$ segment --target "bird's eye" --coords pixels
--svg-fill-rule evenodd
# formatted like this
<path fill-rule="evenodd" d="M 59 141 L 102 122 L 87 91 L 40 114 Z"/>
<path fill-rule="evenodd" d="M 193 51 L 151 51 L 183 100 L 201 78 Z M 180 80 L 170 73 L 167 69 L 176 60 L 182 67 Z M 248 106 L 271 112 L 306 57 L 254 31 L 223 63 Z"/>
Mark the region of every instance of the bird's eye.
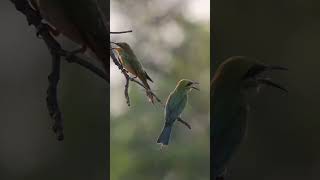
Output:
<path fill-rule="evenodd" d="M 190 82 L 189 82 L 185 85 L 188 86 L 190 86 L 194 83 Z"/>

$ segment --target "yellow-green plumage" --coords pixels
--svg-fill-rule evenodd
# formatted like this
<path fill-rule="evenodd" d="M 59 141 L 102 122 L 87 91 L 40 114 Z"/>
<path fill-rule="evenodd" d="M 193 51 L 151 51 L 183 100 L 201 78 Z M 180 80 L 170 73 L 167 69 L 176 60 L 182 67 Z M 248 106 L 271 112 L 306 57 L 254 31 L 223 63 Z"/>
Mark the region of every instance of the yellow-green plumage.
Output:
<path fill-rule="evenodd" d="M 129 45 L 128 44 L 124 42 L 119 42 L 121 43 L 115 43 L 121 48 L 114 48 L 117 52 L 120 58 L 119 57 L 120 62 L 124 68 L 125 69 L 130 73 L 139 78 L 143 84 L 147 89 L 151 90 L 151 89 L 147 81 L 149 80 L 149 81 L 153 82 L 153 81 L 143 68 L 142 64 L 140 62 Z M 149 92 L 147 92 L 147 94 L 149 98 L 152 103 L 154 102 L 153 97 L 153 95 Z"/>

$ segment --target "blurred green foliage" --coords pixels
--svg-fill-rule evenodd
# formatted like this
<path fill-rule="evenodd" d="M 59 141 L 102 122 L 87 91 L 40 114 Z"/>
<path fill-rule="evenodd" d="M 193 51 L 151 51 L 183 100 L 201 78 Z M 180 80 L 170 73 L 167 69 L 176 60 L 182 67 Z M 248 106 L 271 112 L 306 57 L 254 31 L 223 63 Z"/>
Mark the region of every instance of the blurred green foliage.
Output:
<path fill-rule="evenodd" d="M 131 100 L 131 106 L 127 108 L 123 92 L 125 80 L 116 67 L 112 66 L 111 89 L 111 165 L 111 180 L 123 180 L 127 179 L 138 180 L 142 179 L 163 180 L 209 180 L 210 145 L 209 132 L 209 103 L 210 47 L 209 14 L 201 20 L 191 21 L 188 17 L 192 13 L 186 7 L 192 2 L 186 1 L 142 1 L 138 3 L 131 1 L 111 1 L 111 31 L 118 31 L 132 29 L 134 33 L 112 36 L 111 41 L 125 41 L 130 44 L 146 70 L 154 81 L 151 87 L 164 103 L 169 93 L 173 90 L 180 79 L 187 78 L 199 82 L 201 91 L 194 91 L 190 93 L 188 105 L 182 115 L 183 119 L 191 124 L 192 130 L 179 123 L 175 123 L 170 143 L 164 151 L 160 151 L 160 146 L 155 143 L 164 125 L 164 110 L 160 104 L 154 105 L 148 102 L 143 89 L 134 83 L 130 84 L 129 93 Z M 208 12 L 209 1 L 201 1 L 205 4 Z M 166 4 L 161 7 L 162 3 Z"/>

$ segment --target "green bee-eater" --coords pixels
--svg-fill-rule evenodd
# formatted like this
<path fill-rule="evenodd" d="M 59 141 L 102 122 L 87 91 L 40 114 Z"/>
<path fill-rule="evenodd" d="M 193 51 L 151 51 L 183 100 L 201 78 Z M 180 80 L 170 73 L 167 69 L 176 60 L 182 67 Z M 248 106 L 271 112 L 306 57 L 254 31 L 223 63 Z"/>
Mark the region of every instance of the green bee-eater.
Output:
<path fill-rule="evenodd" d="M 286 70 L 286 68 L 267 65 L 252 59 L 238 56 L 239 57 L 231 57 L 222 63 L 217 70 L 212 80 L 211 87 L 211 138 L 213 138 L 213 143 L 210 148 L 214 150 L 211 156 L 211 167 L 213 167 L 213 174 L 214 180 L 223 179 L 227 164 L 235 152 L 237 148 L 245 136 L 247 123 L 248 107 L 247 99 L 249 94 L 257 93 L 261 85 L 266 85 L 278 88 L 285 91 L 287 90 L 274 83 L 262 73 L 264 72 L 274 70 Z"/>
<path fill-rule="evenodd" d="M 149 80 L 149 81 L 153 82 L 153 81 L 143 68 L 142 64 L 140 62 L 129 45 L 127 43 L 123 42 L 118 42 L 120 43 L 114 43 L 120 47 L 121 48 L 113 48 L 118 52 L 120 59 L 119 57 L 120 62 L 124 68 L 125 69 L 132 74 L 140 79 L 144 86 L 149 90 L 151 90 L 149 85 L 147 81 Z M 147 92 L 149 99 L 152 103 L 154 103 L 153 96 L 150 92 Z"/>
<path fill-rule="evenodd" d="M 56 31 L 57 32 L 61 33 L 68 38 L 82 46 L 83 53 L 87 47 L 93 52 L 94 56 L 103 64 L 105 70 L 109 75 L 109 64 L 110 60 L 109 53 L 109 28 L 105 19 L 104 15 L 97 4 L 97 0 L 29 0 L 32 6 L 39 11 L 42 17 L 52 26 L 53 26 L 52 31 L 54 35 L 57 35 Z"/>
<path fill-rule="evenodd" d="M 175 88 L 170 94 L 167 99 L 165 107 L 165 124 L 163 129 L 157 141 L 157 143 L 161 144 L 162 145 L 168 145 L 170 137 L 170 136 L 174 122 L 179 118 L 187 103 L 188 95 L 189 92 L 193 89 L 200 90 L 195 86 L 199 83 L 189 80 L 185 79 L 181 79 L 183 80 L 180 80 Z"/>

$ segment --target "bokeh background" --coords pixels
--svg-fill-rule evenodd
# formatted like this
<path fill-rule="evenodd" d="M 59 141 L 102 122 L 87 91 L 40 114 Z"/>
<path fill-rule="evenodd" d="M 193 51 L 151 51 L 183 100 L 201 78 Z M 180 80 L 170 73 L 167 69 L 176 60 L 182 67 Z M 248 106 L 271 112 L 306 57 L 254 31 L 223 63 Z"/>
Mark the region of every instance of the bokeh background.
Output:
<path fill-rule="evenodd" d="M 248 136 L 231 163 L 227 180 L 302 180 L 315 180 L 320 178 L 320 143 L 319 98 L 320 86 L 319 75 L 320 19 L 320 2 L 309 0 L 282 0 L 278 1 L 262 0 L 258 1 L 252 0 L 213 0 L 211 37 L 213 37 L 213 54 L 212 70 L 216 69 L 217 65 L 230 56 L 239 55 L 254 57 L 266 63 L 282 65 L 289 67 L 289 72 L 276 72 L 272 73 L 273 80 L 287 87 L 290 92 L 286 95 L 277 89 L 266 88 L 251 102 L 252 108 L 248 128 Z"/>
<path fill-rule="evenodd" d="M 52 122 L 46 108 L 46 91 L 48 84 L 47 77 L 51 69 L 51 57 L 43 41 L 37 38 L 34 28 L 28 26 L 24 15 L 17 11 L 11 2 L 6 0 L 0 2 L 0 18 L 2 24 L 0 30 L 0 107 L 0 180 L 69 180 L 73 179 L 82 180 L 96 180 L 107 179 L 108 175 L 107 146 L 107 129 L 109 113 L 109 89 L 106 83 L 91 73 L 74 64 L 69 64 L 63 61 L 61 79 L 59 86 L 59 100 L 65 123 L 65 138 L 64 142 L 58 142 L 51 128 Z M 65 48 L 71 50 L 79 47 L 60 37 L 61 42 Z"/>
<path fill-rule="evenodd" d="M 209 26 L 210 16 L 210 0 L 142 0 L 138 1 L 124 0 L 111 0 L 111 31 L 134 30 L 131 34 L 111 35 L 111 40 L 117 42 L 124 41 L 130 44 L 146 70 L 154 81 L 151 86 L 154 91 L 164 102 L 169 94 L 175 87 L 177 82 L 183 78 L 191 79 L 199 82 L 201 91 L 191 91 L 189 98 L 189 102 L 182 116 L 183 119 L 191 124 L 193 130 L 189 130 L 183 125 L 176 122 L 168 148 L 161 152 L 160 147 L 156 142 L 164 123 L 164 111 L 160 104 L 153 105 L 148 102 L 143 89 L 134 83 L 130 84 L 129 94 L 131 98 L 131 106 L 127 107 L 124 92 L 125 79 L 116 66 L 111 65 L 111 126 L 111 165 L 111 180 L 124 180 L 128 179 L 135 180 L 147 179 L 158 180 L 208 180 L 210 172 L 209 113 L 210 49 L 210 30 Z"/>

